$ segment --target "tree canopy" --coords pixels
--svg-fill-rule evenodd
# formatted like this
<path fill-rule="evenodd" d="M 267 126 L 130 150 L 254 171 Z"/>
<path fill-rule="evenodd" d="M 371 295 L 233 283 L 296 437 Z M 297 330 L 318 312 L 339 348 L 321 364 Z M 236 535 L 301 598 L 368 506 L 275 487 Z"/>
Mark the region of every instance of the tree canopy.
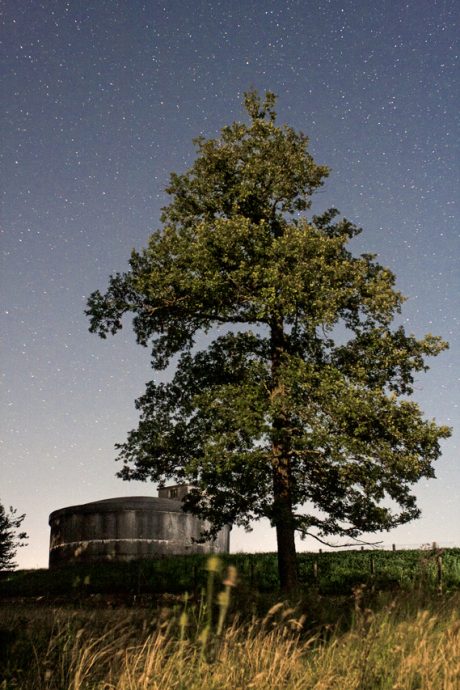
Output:
<path fill-rule="evenodd" d="M 14 559 L 18 548 L 25 545 L 24 540 L 28 538 L 26 532 L 17 532 L 25 518 L 25 514 L 19 515 L 14 508 L 10 507 L 9 512 L 5 510 L 4 506 L 0 502 L 0 571 L 9 570 L 13 570 L 16 566 Z"/>
<path fill-rule="evenodd" d="M 148 382 L 145 393 L 135 402 L 140 414 L 139 424 L 118 447 L 122 479 L 188 482 L 196 487 L 185 500 L 185 508 L 211 521 L 216 530 L 228 523 L 249 527 L 253 520 L 267 517 L 276 528 L 281 586 L 287 590 L 296 586 L 294 531 L 324 539 L 333 535 L 356 538 L 364 532 L 388 530 L 420 515 L 411 487 L 422 477 L 434 477 L 433 464 L 440 454 L 440 439 L 449 436 L 449 429 L 424 418 L 417 404 L 410 399 L 416 374 L 427 369 L 425 358 L 440 353 L 448 345 L 435 335 L 419 339 L 392 324 L 403 303 L 392 272 L 378 263 L 374 254 L 353 255 L 348 244 L 361 231 L 332 208 L 319 215 L 309 214 L 312 194 L 324 183 L 329 168 L 316 164 L 308 150 L 308 137 L 276 122 L 275 95 L 250 92 L 244 96 L 249 123 L 236 122 L 223 128 L 218 139 L 196 139 L 197 157 L 191 168 L 183 174 L 172 174 L 167 191 L 171 198 L 161 217 L 162 227 L 152 233 L 146 249 L 132 252 L 129 271 L 111 276 L 106 294 L 95 291 L 88 300 L 89 329 L 104 338 L 120 330 L 124 314 L 130 313 L 138 343 L 151 348 L 153 370 L 175 367 L 169 383 Z"/>

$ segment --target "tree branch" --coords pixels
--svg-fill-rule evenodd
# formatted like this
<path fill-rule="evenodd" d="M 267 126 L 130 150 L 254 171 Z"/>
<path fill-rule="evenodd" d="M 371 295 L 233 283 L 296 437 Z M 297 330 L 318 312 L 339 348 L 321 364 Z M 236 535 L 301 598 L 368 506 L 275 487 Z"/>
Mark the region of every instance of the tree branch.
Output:
<path fill-rule="evenodd" d="M 347 547 L 356 546 L 357 544 L 369 546 L 377 546 L 383 543 L 383 541 L 375 542 L 368 542 L 357 538 L 353 538 L 354 541 L 352 543 L 338 544 L 332 544 L 326 540 L 322 539 L 317 535 L 307 531 L 301 532 L 305 536 L 310 536 L 312 537 L 321 543 L 331 548 L 343 548 Z"/>

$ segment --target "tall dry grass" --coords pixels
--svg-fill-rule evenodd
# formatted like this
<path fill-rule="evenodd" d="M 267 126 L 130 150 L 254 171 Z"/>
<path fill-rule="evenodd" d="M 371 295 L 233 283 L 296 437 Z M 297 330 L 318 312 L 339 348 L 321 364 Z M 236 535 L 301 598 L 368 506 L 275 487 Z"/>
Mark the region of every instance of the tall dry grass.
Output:
<path fill-rule="evenodd" d="M 208 584 L 199 603 L 193 603 L 186 597 L 157 611 L 121 608 L 110 610 L 29 609 L 5 608 L 0 623 L 0 690 L 325 690 L 460 690 L 460 593 L 441 596 L 420 591 L 402 595 L 383 607 L 376 598 L 371 609 L 363 586 L 355 590 L 353 616 L 334 625 L 312 625 L 305 601 L 296 608 L 284 603 L 273 605 L 264 618 L 234 613 L 229 617 L 232 591 L 236 583 L 236 569 L 229 567 L 221 585 L 221 565 L 216 557 L 208 561 Z"/>
<path fill-rule="evenodd" d="M 351 628 L 341 633 L 338 628 L 310 634 L 305 633 L 307 621 L 284 603 L 273 607 L 264 618 L 245 622 L 235 618 L 217 636 L 215 619 L 210 628 L 205 607 L 200 619 L 197 610 L 170 612 L 153 623 L 132 611 L 95 612 L 86 615 L 60 610 L 49 612 L 49 627 L 46 634 L 40 632 L 40 613 L 23 620 L 23 634 L 10 644 L 10 661 L 3 664 L 2 690 L 195 690 L 419 690 L 457 690 L 460 686 L 460 596 L 444 600 L 437 611 L 423 610 L 402 616 L 398 602 L 378 612 L 358 608 Z"/>

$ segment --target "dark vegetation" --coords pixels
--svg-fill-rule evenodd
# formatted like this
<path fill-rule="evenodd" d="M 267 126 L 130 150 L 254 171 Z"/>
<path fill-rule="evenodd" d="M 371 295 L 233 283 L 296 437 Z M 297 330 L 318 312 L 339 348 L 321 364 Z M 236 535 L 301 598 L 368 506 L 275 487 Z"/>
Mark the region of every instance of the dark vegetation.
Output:
<path fill-rule="evenodd" d="M 26 532 L 20 532 L 19 530 L 26 514 L 18 515 L 17 510 L 12 507 L 9 508 L 9 513 L 0 502 L 0 572 L 12 570 L 16 567 L 15 558 L 17 549 L 26 545 L 25 541 L 28 537 Z"/>
<path fill-rule="evenodd" d="M 207 584 L 206 556 L 192 555 L 126 563 L 82 564 L 68 566 L 55 570 L 21 570 L 4 575 L 0 580 L 0 594 L 1 598 L 18 597 L 64 597 L 70 602 L 78 602 L 90 595 L 94 599 L 98 595 L 121 596 L 124 601 L 135 603 L 137 598 L 159 595 L 199 594 Z M 442 550 L 385 551 L 356 551 L 316 553 L 300 553 L 298 557 L 299 575 L 302 593 L 314 593 L 324 596 L 350 596 L 356 587 L 363 586 L 375 590 L 400 590 L 407 591 L 423 587 L 434 590 L 460 588 L 460 547 Z M 256 554 L 230 554 L 219 556 L 223 570 L 228 563 L 234 565 L 238 573 L 238 592 L 240 596 L 263 594 L 279 595 L 276 553 Z"/>
<path fill-rule="evenodd" d="M 213 564 L 201 556 L 177 556 L 154 561 L 70 566 L 53 571 L 41 570 L 4 573 L 0 580 L 0 690 L 109 690 L 137 690 L 171 688 L 182 690 L 225 690 L 250 687 L 259 690 L 270 688 L 344 690 L 397 687 L 403 690 L 443 687 L 455 690 L 460 644 L 458 613 L 460 602 L 460 548 L 443 550 L 386 552 L 366 551 L 299 554 L 299 578 L 303 586 L 296 601 L 280 602 L 276 554 L 232 554 L 213 559 Z M 237 566 L 237 587 L 232 577 L 230 565 Z"/>

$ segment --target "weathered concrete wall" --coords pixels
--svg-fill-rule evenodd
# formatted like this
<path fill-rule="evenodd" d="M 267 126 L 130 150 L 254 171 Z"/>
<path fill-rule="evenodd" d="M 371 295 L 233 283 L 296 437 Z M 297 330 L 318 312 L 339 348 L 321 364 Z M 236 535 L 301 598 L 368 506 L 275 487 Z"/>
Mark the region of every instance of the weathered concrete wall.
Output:
<path fill-rule="evenodd" d="M 69 563 L 113 560 L 124 561 L 149 558 L 166 555 L 193 553 L 217 553 L 228 552 L 230 528 L 226 528 L 221 531 L 215 541 L 198 544 L 192 540 L 198 539 L 205 524 L 194 516 L 183 512 L 181 502 L 165 498 L 141 497 L 128 497 L 111 499 L 64 508 L 51 513 L 49 520 L 51 530 L 49 563 L 50 568 Z"/>

